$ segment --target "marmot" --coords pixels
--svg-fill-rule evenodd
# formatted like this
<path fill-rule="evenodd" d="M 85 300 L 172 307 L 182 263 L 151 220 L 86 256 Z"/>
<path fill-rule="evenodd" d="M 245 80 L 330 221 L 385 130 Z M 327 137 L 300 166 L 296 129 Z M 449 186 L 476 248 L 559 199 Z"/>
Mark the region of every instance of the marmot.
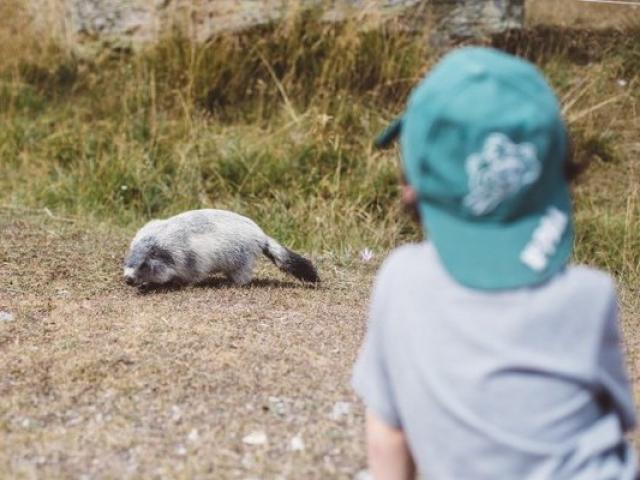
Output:
<path fill-rule="evenodd" d="M 305 282 L 319 282 L 319 277 L 315 268 L 309 260 L 279 244 L 276 240 L 266 235 L 258 225 L 248 218 L 229 211 L 210 209 L 202 209 L 185 212 L 164 220 L 151 220 L 139 230 L 132 241 L 124 262 L 124 278 L 126 283 L 137 286 L 160 285 L 172 282 L 189 284 L 203 281 L 215 273 L 223 273 L 237 285 L 244 285 L 251 281 L 255 259 L 261 253 L 268 257 L 278 268 Z"/>

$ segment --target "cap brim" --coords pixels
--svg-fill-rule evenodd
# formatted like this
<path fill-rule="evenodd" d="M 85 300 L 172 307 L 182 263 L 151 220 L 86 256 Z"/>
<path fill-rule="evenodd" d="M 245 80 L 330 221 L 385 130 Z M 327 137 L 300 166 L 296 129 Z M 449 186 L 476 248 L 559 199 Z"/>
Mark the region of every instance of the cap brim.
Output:
<path fill-rule="evenodd" d="M 393 121 L 385 130 L 378 135 L 374 142 L 374 146 L 381 149 L 386 148 L 399 136 L 402 129 L 402 117 L 400 116 Z"/>
<path fill-rule="evenodd" d="M 527 266 L 520 258 L 533 236 L 548 208 L 554 206 L 563 212 L 571 212 L 569 193 L 564 187 L 561 192 L 542 210 L 507 224 L 477 223 L 450 214 L 447 210 L 425 203 L 420 204 L 420 213 L 429 239 L 434 245 L 445 268 L 453 278 L 463 285 L 473 288 L 487 290 L 509 289 L 536 285 L 544 282 L 565 267 L 570 258 L 573 240 L 573 228 L 570 214 L 568 214 L 568 223 L 553 253 L 548 257 L 546 267 L 538 271 Z"/>

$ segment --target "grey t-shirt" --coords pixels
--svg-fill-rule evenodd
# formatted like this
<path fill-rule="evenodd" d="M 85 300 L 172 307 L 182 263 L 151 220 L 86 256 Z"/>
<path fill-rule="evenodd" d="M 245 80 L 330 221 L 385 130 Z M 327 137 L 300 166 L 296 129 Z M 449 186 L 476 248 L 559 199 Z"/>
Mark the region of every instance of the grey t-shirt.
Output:
<path fill-rule="evenodd" d="M 541 286 L 496 292 L 477 291 L 458 284 L 445 272 L 431 243 L 407 245 L 395 250 L 381 268 L 374 286 L 367 334 L 354 369 L 353 386 L 368 408 L 388 424 L 403 429 L 420 472 L 429 480 L 486 480 L 506 479 L 529 480 L 623 480 L 636 478 L 636 456 L 623 434 L 635 425 L 635 411 L 619 342 L 615 286 L 609 275 L 581 266 L 569 267 Z"/>

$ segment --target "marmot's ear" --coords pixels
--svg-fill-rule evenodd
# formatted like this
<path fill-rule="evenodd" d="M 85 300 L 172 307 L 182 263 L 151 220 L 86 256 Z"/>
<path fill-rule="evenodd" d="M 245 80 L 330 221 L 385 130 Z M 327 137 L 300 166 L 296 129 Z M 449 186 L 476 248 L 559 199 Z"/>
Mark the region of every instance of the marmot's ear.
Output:
<path fill-rule="evenodd" d="M 155 259 L 160 260 L 169 265 L 175 265 L 175 260 L 173 256 L 169 250 L 158 246 L 154 245 L 151 249 L 149 253 L 150 257 Z"/>

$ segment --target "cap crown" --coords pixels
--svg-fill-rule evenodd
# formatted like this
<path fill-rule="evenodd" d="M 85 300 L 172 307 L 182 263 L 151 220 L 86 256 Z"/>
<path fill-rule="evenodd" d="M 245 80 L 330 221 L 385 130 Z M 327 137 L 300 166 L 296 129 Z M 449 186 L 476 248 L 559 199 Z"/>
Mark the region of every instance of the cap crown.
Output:
<path fill-rule="evenodd" d="M 490 49 L 473 47 L 458 50 L 444 58 L 413 91 L 402 119 L 401 141 L 404 168 L 408 181 L 415 189 L 420 200 L 473 222 L 507 222 L 540 210 L 546 206 L 550 195 L 564 184 L 563 166 L 567 148 L 567 138 L 557 99 L 537 69 L 529 63 L 507 54 Z"/>

